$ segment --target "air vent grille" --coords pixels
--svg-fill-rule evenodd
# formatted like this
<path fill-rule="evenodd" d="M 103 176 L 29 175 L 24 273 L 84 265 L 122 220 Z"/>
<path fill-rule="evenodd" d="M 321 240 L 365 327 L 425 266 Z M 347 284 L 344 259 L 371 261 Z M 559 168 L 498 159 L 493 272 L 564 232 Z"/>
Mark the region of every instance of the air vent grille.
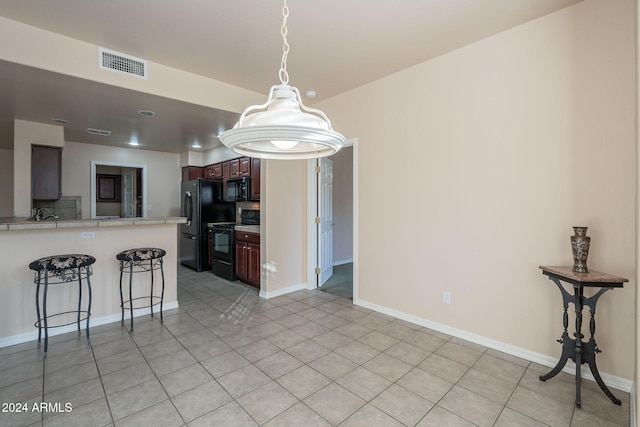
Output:
<path fill-rule="evenodd" d="M 99 68 L 133 76 L 140 78 L 147 79 L 147 61 L 139 58 L 113 51 L 101 48 L 99 48 Z"/>

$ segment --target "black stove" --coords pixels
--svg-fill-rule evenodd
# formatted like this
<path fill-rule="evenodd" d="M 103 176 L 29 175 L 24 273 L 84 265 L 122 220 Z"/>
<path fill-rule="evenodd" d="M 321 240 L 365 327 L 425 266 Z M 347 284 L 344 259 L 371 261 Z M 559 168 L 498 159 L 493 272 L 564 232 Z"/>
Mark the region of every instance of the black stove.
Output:
<path fill-rule="evenodd" d="M 236 225 L 260 225 L 260 211 L 256 210 L 244 209 L 241 213 L 241 220 L 240 224 L 232 222 L 225 222 L 209 223 L 208 225 L 212 230 L 211 248 L 212 260 L 212 269 L 213 273 L 228 280 L 236 280 L 235 269 L 235 246 L 234 229 Z"/>

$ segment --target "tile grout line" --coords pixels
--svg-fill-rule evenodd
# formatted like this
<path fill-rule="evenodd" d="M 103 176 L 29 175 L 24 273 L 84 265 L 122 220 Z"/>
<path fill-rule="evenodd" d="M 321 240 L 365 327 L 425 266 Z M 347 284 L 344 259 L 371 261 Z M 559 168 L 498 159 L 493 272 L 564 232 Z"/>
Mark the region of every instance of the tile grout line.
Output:
<path fill-rule="evenodd" d="M 89 345 L 91 349 L 92 354 L 100 382 L 109 413 L 111 419 L 111 423 L 115 425 L 115 421 L 111 407 L 103 381 L 102 377 L 93 346 L 93 345 L 89 339 Z"/>

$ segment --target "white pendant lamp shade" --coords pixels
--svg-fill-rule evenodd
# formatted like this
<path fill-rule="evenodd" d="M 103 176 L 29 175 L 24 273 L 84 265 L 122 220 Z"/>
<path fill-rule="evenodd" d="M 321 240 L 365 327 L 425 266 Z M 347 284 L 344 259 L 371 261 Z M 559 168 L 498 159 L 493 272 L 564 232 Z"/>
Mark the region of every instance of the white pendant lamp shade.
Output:
<path fill-rule="evenodd" d="M 289 46 L 286 38 L 287 32 L 287 21 L 289 10 L 284 0 L 282 33 L 283 41 L 283 54 L 280 71 L 280 85 L 272 86 L 266 104 L 250 106 L 243 112 L 234 128 L 219 135 L 221 142 L 232 151 L 245 156 L 268 159 L 306 159 L 330 156 L 340 150 L 345 141 L 345 137 L 334 131 L 328 118 L 322 111 L 306 107 L 302 102 L 298 89 L 288 84 L 289 77 L 286 69 Z"/>
<path fill-rule="evenodd" d="M 300 100 L 300 95 L 298 89 L 285 84 L 271 87 L 267 103 L 262 105 L 249 107 L 242 114 L 236 126 L 220 135 L 220 139 L 225 146 L 237 153 L 246 156 L 269 159 L 306 159 L 330 156 L 340 150 L 345 141 L 345 137 L 334 131 L 326 115 L 320 111 L 304 106 Z M 255 110 L 264 110 L 251 114 L 247 114 Z"/>

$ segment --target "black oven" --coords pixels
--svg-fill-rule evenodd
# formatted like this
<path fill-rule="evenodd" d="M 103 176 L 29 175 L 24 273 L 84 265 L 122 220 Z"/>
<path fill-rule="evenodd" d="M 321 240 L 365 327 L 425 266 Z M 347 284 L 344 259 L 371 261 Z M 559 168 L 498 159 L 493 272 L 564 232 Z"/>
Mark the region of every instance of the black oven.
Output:
<path fill-rule="evenodd" d="M 235 223 L 223 222 L 209 223 L 208 226 L 211 230 L 211 247 L 212 269 L 213 273 L 222 278 L 233 281 L 237 279 L 235 273 Z M 241 225 L 260 225 L 260 210 L 243 209 L 241 213 Z"/>
<path fill-rule="evenodd" d="M 235 274 L 234 261 L 235 242 L 234 239 L 234 227 L 235 223 L 213 223 L 211 226 L 211 247 L 212 271 L 217 275 L 228 280 L 236 280 Z"/>

